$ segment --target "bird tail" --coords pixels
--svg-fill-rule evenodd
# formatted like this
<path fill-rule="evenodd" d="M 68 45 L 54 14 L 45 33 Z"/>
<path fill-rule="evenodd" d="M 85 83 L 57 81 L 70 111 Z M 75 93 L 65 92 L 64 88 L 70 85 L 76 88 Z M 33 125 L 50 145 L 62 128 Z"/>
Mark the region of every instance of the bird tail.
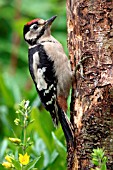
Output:
<path fill-rule="evenodd" d="M 68 119 L 67 115 L 66 114 L 60 107 L 59 105 L 58 107 L 58 117 L 62 127 L 64 134 L 66 139 L 67 145 L 70 144 L 72 145 L 70 146 L 74 146 L 74 139 L 73 128 L 71 123 Z"/>

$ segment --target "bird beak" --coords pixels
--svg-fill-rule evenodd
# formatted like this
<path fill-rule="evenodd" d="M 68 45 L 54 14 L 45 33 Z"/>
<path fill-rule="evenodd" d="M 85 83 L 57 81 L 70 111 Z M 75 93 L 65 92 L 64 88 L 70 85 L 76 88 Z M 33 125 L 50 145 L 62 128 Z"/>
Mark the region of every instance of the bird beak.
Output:
<path fill-rule="evenodd" d="M 57 16 L 56 15 L 50 18 L 51 19 L 46 20 L 46 25 L 49 26 L 51 25 Z"/>

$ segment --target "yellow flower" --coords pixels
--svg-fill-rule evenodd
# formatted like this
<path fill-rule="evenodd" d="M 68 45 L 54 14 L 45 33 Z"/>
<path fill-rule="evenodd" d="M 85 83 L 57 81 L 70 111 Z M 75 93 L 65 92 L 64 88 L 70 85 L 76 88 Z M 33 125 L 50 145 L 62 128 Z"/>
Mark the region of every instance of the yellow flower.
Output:
<path fill-rule="evenodd" d="M 12 163 L 12 159 L 11 161 L 12 157 L 8 155 L 6 155 L 5 158 L 5 160 L 9 162 L 10 163 Z"/>
<path fill-rule="evenodd" d="M 30 156 L 26 153 L 25 155 L 19 154 L 19 160 L 22 165 L 27 165 L 29 162 L 29 158 Z"/>
<path fill-rule="evenodd" d="M 12 163 L 8 162 L 3 162 L 2 165 L 3 166 L 8 169 L 9 168 L 13 167 L 12 166 Z"/>
<path fill-rule="evenodd" d="M 9 136 L 9 140 L 14 143 L 18 144 L 22 141 L 18 138 L 10 138 Z"/>

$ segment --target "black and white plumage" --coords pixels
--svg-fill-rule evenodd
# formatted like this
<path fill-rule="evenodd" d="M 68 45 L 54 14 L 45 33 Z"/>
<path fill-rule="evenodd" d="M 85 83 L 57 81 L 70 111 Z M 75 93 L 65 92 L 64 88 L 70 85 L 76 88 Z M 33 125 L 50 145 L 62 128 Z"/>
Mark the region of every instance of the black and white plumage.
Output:
<path fill-rule="evenodd" d="M 53 121 L 55 125 L 58 125 L 58 121 L 60 121 L 67 143 L 71 142 L 72 144 L 73 142 L 73 137 L 72 126 L 67 117 L 65 113 L 66 109 L 67 109 L 67 105 L 66 101 L 69 94 L 72 78 L 72 74 L 70 66 L 70 64 L 61 44 L 52 36 L 51 35 L 50 28 L 52 23 L 56 17 L 57 16 L 54 16 L 48 20 L 38 19 L 33 20 L 29 22 L 24 26 L 24 30 L 23 32 L 25 41 L 28 43 L 29 47 L 28 55 L 29 59 L 29 67 L 30 73 L 34 82 L 35 86 L 43 104 L 47 111 L 49 111 L 51 115 Z"/>

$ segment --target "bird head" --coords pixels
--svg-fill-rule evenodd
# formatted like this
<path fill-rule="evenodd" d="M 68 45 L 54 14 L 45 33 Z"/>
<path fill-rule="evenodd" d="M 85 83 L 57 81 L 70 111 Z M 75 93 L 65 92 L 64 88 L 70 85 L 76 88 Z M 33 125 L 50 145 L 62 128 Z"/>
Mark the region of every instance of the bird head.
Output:
<path fill-rule="evenodd" d="M 49 18 L 51 19 L 45 20 L 38 18 L 33 20 L 29 22 L 25 25 L 24 26 L 23 31 L 23 35 L 25 40 L 29 45 L 33 45 L 37 44 L 38 40 L 43 36 L 43 37 L 50 36 L 50 33 L 51 25 L 57 16 L 52 16 L 54 17 Z"/>

